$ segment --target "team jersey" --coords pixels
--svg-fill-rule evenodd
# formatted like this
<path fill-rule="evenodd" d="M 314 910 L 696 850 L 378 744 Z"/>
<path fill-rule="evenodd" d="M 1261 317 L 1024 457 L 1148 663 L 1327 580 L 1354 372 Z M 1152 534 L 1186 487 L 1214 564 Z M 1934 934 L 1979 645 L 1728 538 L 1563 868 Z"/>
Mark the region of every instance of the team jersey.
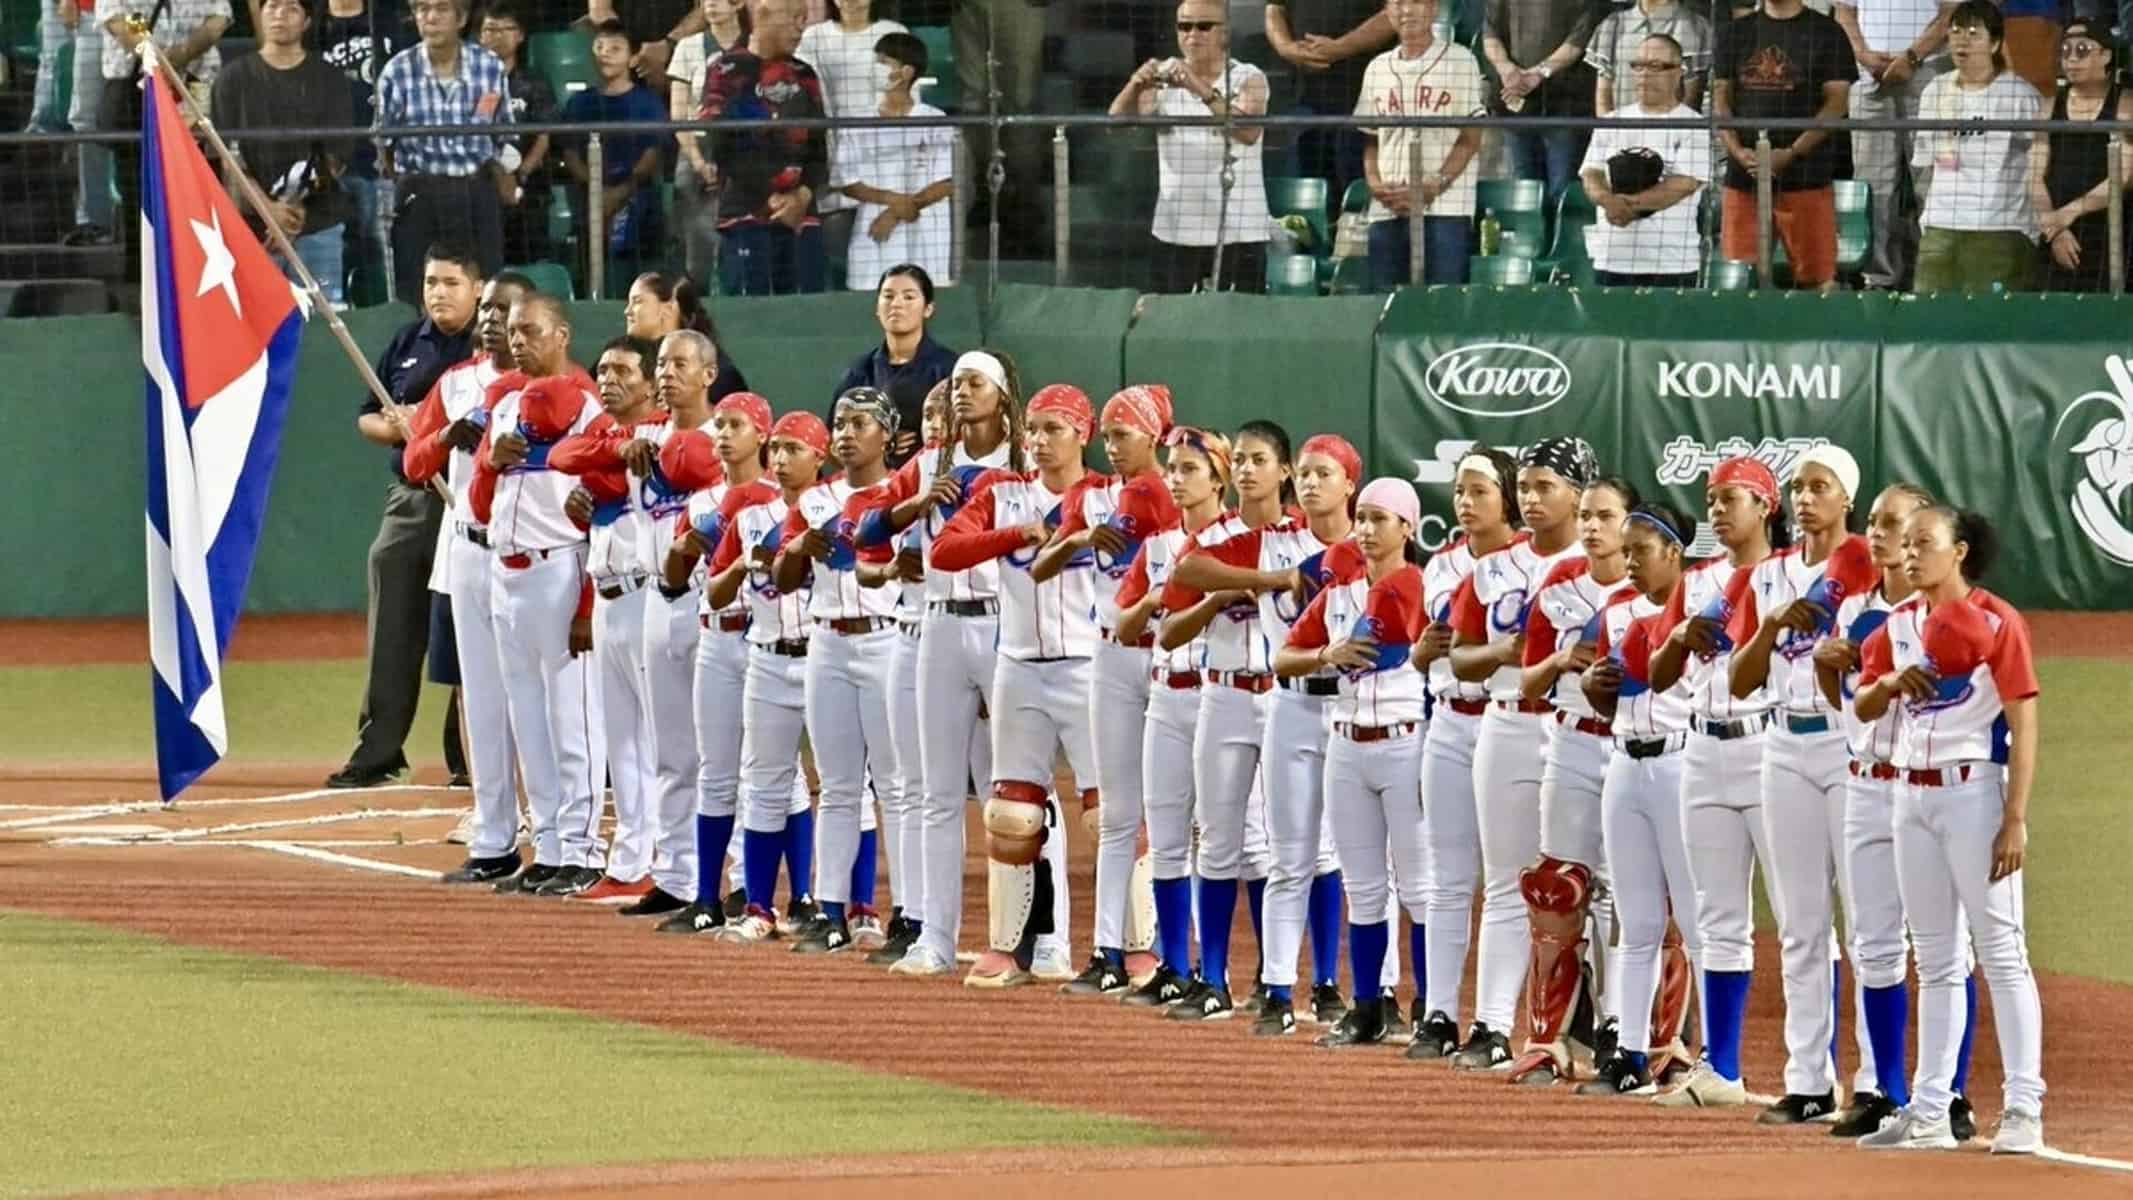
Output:
<path fill-rule="evenodd" d="M 588 534 L 587 574 L 597 585 L 625 579 L 640 579 L 659 570 L 662 561 L 647 558 L 643 529 L 648 517 L 642 508 L 633 503 L 634 479 L 625 468 L 618 449 L 632 439 L 663 441 L 670 417 L 665 410 L 654 409 L 646 418 L 623 426 L 604 413 L 584 432 L 560 442 L 551 455 L 551 463 L 559 470 L 578 477 L 596 499 Z"/>
<path fill-rule="evenodd" d="M 452 510 L 441 524 L 429 587 L 432 591 L 447 592 L 450 587 L 450 540 L 459 534 L 459 528 L 481 529 L 472 509 L 470 487 L 475 467 L 472 453 L 453 449 L 441 440 L 444 430 L 473 411 L 484 409 L 487 389 L 502 375 L 489 355 L 483 354 L 449 368 L 440 376 L 409 421 L 411 436 L 402 453 L 402 470 L 411 484 L 422 485 L 442 472 L 450 493 Z"/>
<path fill-rule="evenodd" d="M 500 556 L 557 549 L 584 542 L 585 534 L 565 513 L 565 503 L 577 482 L 575 477 L 550 468 L 547 459 L 554 445 L 533 445 L 525 462 L 500 471 L 488 466 L 489 446 L 497 430 L 517 430 L 524 380 L 507 381 L 508 377 L 491 389 L 490 428 L 477 452 L 476 475 L 469 488 L 474 513 L 487 526 L 490 549 Z M 604 414 L 593 391 L 580 380 L 581 408 L 565 432 L 565 438 L 582 432 Z"/>
<path fill-rule="evenodd" d="M 999 565 L 990 559 L 962 572 L 942 571 L 931 567 L 931 543 L 971 498 L 974 481 L 987 470 L 1006 468 L 1011 461 L 1008 444 L 1004 442 L 987 455 L 972 458 L 959 441 L 951 454 L 950 470 L 963 482 L 963 501 L 954 505 L 928 505 L 912 526 L 918 530 L 918 550 L 928 567 L 925 573 L 924 598 L 927 603 L 997 599 L 999 584 Z M 915 455 L 886 480 L 874 504 L 884 510 L 930 490 L 939 470 L 941 454 L 937 451 Z M 863 533 L 867 545 L 889 545 L 885 524 L 877 533 L 872 522 Z"/>
<path fill-rule="evenodd" d="M 953 573 L 988 562 L 999 563 L 1000 613 L 998 651 L 1013 660 L 1089 658 L 1100 635 L 1093 616 L 1095 562 L 1093 553 L 1078 554 L 1055 576 L 1039 584 L 1030 571 L 1039 547 L 1030 544 L 1025 531 L 1032 525 L 1042 525 L 1072 492 L 1058 493 L 1048 488 L 1035 472 L 1025 475 L 994 469 L 974 480 L 971 497 L 935 538 L 927 563 Z"/>
<path fill-rule="evenodd" d="M 1684 665 L 1682 679 L 1691 694 L 1692 710 L 1699 719 L 1723 722 L 1752 717 L 1767 712 L 1773 703 L 1768 688 L 1758 688 L 1747 698 L 1735 699 L 1730 684 L 1731 650 L 1729 646 L 1707 657 L 1690 655 Z M 1654 651 L 1685 620 L 1694 615 L 1718 616 L 1722 625 L 1727 624 L 1729 587 L 1740 570 L 1723 556 L 1694 565 L 1685 570 L 1654 630 Z"/>
<path fill-rule="evenodd" d="M 746 636 L 751 643 L 765 645 L 808 638 L 810 630 L 810 588 L 805 585 L 790 593 L 780 593 L 775 584 L 770 563 L 782 541 L 788 506 L 781 492 L 773 489 L 766 498 L 750 503 L 736 503 L 721 532 L 719 543 L 710 558 L 709 574 L 720 574 L 746 553 L 751 559 L 738 595 L 752 618 Z M 753 554 L 758 547 L 770 553 L 757 564 Z M 736 493 L 747 489 L 737 489 L 726 497 L 731 503 Z"/>
<path fill-rule="evenodd" d="M 1810 566 L 1803 549 L 1797 546 L 1777 551 L 1734 577 L 1728 594 L 1732 609 L 1727 632 L 1737 646 L 1755 636 L 1761 621 L 1779 614 L 1822 582 L 1833 564 L 1854 559 L 1869 561 L 1864 535 L 1852 534 L 1845 541 L 1851 545 Z M 1804 635 L 1789 628 L 1780 634 L 1770 656 L 1765 688 L 1772 704 L 1788 712 L 1803 715 L 1833 715 L 1817 681 L 1812 653 L 1827 632 Z M 1823 591 L 1833 587 L 1842 595 L 1872 586 L 1871 579 L 1832 579 Z"/>
<path fill-rule="evenodd" d="M 831 537 L 832 549 L 828 559 L 811 562 L 809 614 L 815 622 L 865 618 L 893 618 L 898 595 L 889 587 L 862 587 L 854 570 L 858 561 L 876 564 L 891 561 L 893 553 L 887 545 L 858 548 L 853 541 L 858 520 L 880 504 L 887 477 L 866 488 L 854 488 L 841 473 L 804 491 L 786 516 L 779 544 L 789 546 L 812 528 L 822 530 Z"/>
<path fill-rule="evenodd" d="M 1120 508 L 1121 495 L 1130 481 L 1091 472 L 1071 489 L 1061 507 L 1061 522 L 1056 536 L 1065 537 L 1110 522 Z M 1093 619 L 1103 632 L 1115 629 L 1123 608 L 1117 596 L 1131 567 L 1139 541 L 1129 535 L 1129 551 L 1118 558 L 1092 551 L 1090 555 L 1095 574 L 1092 583 Z M 1156 486 L 1138 490 L 1150 502 L 1156 515 L 1152 528 L 1137 531 L 1140 541 L 1155 533 L 1177 527 L 1180 519 L 1171 496 L 1153 471 L 1147 476 Z"/>
<path fill-rule="evenodd" d="M 1602 610 L 1598 655 L 1615 657 L 1621 664 L 1624 678 L 1611 728 L 1618 740 L 1652 740 L 1686 730 L 1693 714 L 1684 682 L 1662 693 L 1650 688 L 1650 660 L 1663 634 L 1656 641 L 1652 633 L 1661 621 L 1663 608 L 1632 588 L 1618 590 Z"/>
<path fill-rule="evenodd" d="M 713 572 L 712 561 L 734 519 L 743 509 L 776 500 L 780 502 L 780 520 L 783 515 L 780 488 L 765 475 L 746 484 L 735 485 L 723 481 L 691 494 L 671 536 L 678 539 L 687 528 L 696 530 L 705 552 L 691 572 L 690 585 L 698 591 L 698 612 L 706 616 L 727 616 L 746 612 L 744 595 L 747 585 L 725 609 L 712 610 L 706 583 Z"/>
<path fill-rule="evenodd" d="M 1190 544 L 1190 537 L 1181 526 L 1158 533 L 1145 540 L 1120 588 L 1117 598 L 1121 610 L 1135 606 L 1150 593 L 1166 597 L 1171 572 Z M 1204 665 L 1205 641 L 1204 634 L 1172 650 L 1162 650 L 1159 640 L 1151 655 L 1151 668 L 1158 672 L 1184 672 L 1200 670 Z M 1151 628 L 1159 628 L 1163 609 L 1159 603 L 1158 616 L 1152 620 Z"/>
<path fill-rule="evenodd" d="M 1272 641 L 1261 617 L 1261 597 L 1227 606 L 1210 621 L 1201 634 L 1206 646 L 1201 666 L 1208 670 L 1261 674 L 1271 672 Z M 1289 514 L 1259 527 L 1249 526 L 1239 513 L 1228 511 L 1193 537 L 1185 555 L 1205 554 L 1228 566 L 1262 571 L 1268 536 L 1287 538 L 1298 520 Z M 1162 604 L 1166 612 L 1179 613 L 1202 600 L 1204 592 L 1182 585 L 1173 578 L 1165 585 Z"/>
<path fill-rule="evenodd" d="M 1982 608 L 1994 632 L 1991 653 L 1965 679 L 1943 680 L 1941 693 L 1930 701 L 1902 700 L 1891 706 L 1900 710 L 1898 760 L 1906 769 L 1925 770 L 1978 761 L 2007 762 L 2008 733 L 2003 704 L 2039 695 L 2027 623 L 2010 604 L 1981 588 L 1973 588 L 1961 602 Z M 1895 608 L 1882 628 L 1871 634 L 1862 650 L 1861 688 L 1914 665 L 1932 668 L 1924 649 L 1923 627 L 1930 609 L 1922 597 L 1913 597 Z"/>
<path fill-rule="evenodd" d="M 1559 561 L 1536 592 L 1527 626 L 1523 665 L 1530 668 L 1583 640 L 1587 625 L 1615 597 L 1630 587 L 1627 575 L 1611 584 L 1600 583 L 1592 576 L 1587 559 L 1576 558 Z M 1580 718 L 1596 717 L 1580 686 L 1581 672 L 1566 671 L 1558 675 L 1548 698 L 1558 709 Z"/>
<path fill-rule="evenodd" d="M 1432 556 L 1423 566 L 1424 595 L 1427 614 L 1430 622 L 1450 625 L 1454 599 L 1471 576 L 1476 560 L 1468 542 L 1463 537 Z M 1453 672 L 1448 657 L 1441 657 L 1430 664 L 1428 674 L 1429 688 L 1432 695 L 1441 700 L 1483 701 L 1489 696 L 1485 683 L 1460 681 Z"/>
<path fill-rule="evenodd" d="M 1333 721 L 1357 726 L 1378 727 L 1424 721 L 1428 697 L 1426 680 L 1411 667 L 1410 651 L 1426 625 L 1422 571 L 1405 564 L 1374 584 L 1362 575 L 1327 585 L 1313 600 L 1286 634 L 1286 645 L 1301 649 L 1316 649 L 1361 635 L 1369 637 L 1379 647 L 1378 665 L 1368 670 L 1339 672 L 1339 693 L 1331 707 Z"/>
<path fill-rule="evenodd" d="M 1836 715 L 1846 734 L 1848 746 L 1853 757 L 1862 763 L 1904 765 L 1897 756 L 1900 729 L 1898 707 L 1894 705 L 1873 723 L 1860 721 L 1852 704 L 1860 684 L 1860 670 L 1855 668 L 1838 681 L 1844 703 Z M 1836 635 L 1847 638 L 1862 647 L 1873 631 L 1879 629 L 1894 608 L 1878 586 L 1870 590 L 1848 595 L 1838 609 L 1835 623 Z"/>
<path fill-rule="evenodd" d="M 1497 644 L 1525 633 L 1536 593 L 1558 563 L 1583 557 L 1582 545 L 1575 541 L 1553 554 L 1543 555 L 1534 550 L 1528 537 L 1522 533 L 1506 546 L 1478 558 L 1471 574 L 1454 597 L 1451 621 L 1455 633 L 1473 643 Z M 1498 668 L 1483 682 L 1489 699 L 1514 703 L 1521 699 L 1521 669 L 1515 665 Z"/>
<path fill-rule="evenodd" d="M 691 494 L 674 487 L 655 466 L 649 476 L 630 471 L 627 501 L 631 512 L 641 515 L 635 527 L 638 555 L 648 572 L 657 575 L 663 570 L 667 553 L 675 539 L 678 520 L 686 511 Z M 649 428 L 640 426 L 636 435 L 663 448 L 670 439 L 685 431 L 669 422 Z M 713 486 L 723 490 L 723 464 L 719 464 L 718 476 Z M 709 436 L 708 425 L 700 428 Z"/>

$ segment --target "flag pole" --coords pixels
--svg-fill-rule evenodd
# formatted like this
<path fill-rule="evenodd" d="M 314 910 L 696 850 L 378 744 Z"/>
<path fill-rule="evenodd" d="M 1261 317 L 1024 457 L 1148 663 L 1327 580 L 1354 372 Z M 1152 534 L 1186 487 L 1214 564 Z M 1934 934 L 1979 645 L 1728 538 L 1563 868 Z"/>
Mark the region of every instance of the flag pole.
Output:
<path fill-rule="evenodd" d="M 284 231 L 277 223 L 258 184 L 242 168 L 241 163 L 150 39 L 143 39 L 138 50 L 143 61 L 169 88 L 188 124 L 202 132 L 220 161 L 225 179 L 235 178 L 243 200 L 261 222 L 275 251 L 294 269 L 314 311 L 323 314 L 325 322 L 404 443 L 413 441 L 409 408 L 394 401 Z M 431 476 L 428 487 L 449 507 L 454 502 L 449 486 L 440 476 Z"/>

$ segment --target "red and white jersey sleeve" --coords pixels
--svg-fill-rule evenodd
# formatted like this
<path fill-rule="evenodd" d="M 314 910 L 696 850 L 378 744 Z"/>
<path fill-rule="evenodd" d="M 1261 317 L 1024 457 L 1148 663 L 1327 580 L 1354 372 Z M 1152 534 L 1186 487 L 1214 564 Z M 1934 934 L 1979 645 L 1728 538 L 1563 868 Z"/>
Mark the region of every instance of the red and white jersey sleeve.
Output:
<path fill-rule="evenodd" d="M 941 571 L 931 566 L 931 544 L 960 508 L 945 510 L 939 505 L 928 505 L 915 522 L 921 559 L 925 562 L 924 602 L 986 600 L 998 597 L 1000 563 L 986 562 L 962 571 Z M 937 476 L 941 454 L 936 450 L 919 454 L 907 462 L 890 480 L 892 503 L 930 491 Z M 967 477 L 964 504 L 970 500 L 969 482 L 974 482 L 979 469 L 1005 469 L 1011 461 L 1008 444 L 1004 442 L 987 455 L 973 458 L 959 442 L 952 451 L 950 469 Z"/>
<path fill-rule="evenodd" d="M 1360 619 L 1369 614 L 1377 623 L 1380 646 L 1403 640 L 1411 648 L 1426 625 L 1422 571 L 1412 565 L 1401 567 L 1373 585 L 1363 576 L 1328 585 L 1289 629 L 1285 644 L 1311 650 L 1348 639 Z M 1333 705 L 1333 720 L 1359 726 L 1386 726 L 1425 720 L 1428 684 L 1404 657 L 1396 664 L 1382 669 L 1340 673 L 1339 693 Z"/>
<path fill-rule="evenodd" d="M 585 534 L 565 513 L 565 505 L 577 478 L 549 469 L 542 454 L 538 463 L 531 461 L 498 473 L 488 523 L 490 549 L 500 556 L 556 549 L 584 542 Z M 517 429 L 522 388 L 507 392 L 492 409 L 490 432 Z M 580 383 L 581 407 L 565 436 L 582 432 L 604 413 L 594 391 Z"/>
<path fill-rule="evenodd" d="M 1469 587 L 1455 601 L 1453 619 L 1455 630 L 1464 637 L 1494 645 L 1519 636 L 1525 630 L 1533 600 L 1551 571 L 1561 562 L 1584 557 L 1582 546 L 1576 542 L 1549 556 L 1534 551 L 1529 540 L 1523 534 L 1507 546 L 1477 558 Z M 1518 701 L 1521 697 L 1521 668 L 1509 665 L 1498 669 L 1483 683 L 1491 700 Z"/>
<path fill-rule="evenodd" d="M 640 517 L 632 529 L 637 539 L 636 554 L 648 572 L 657 573 L 663 569 L 667 552 L 675 537 L 677 519 L 687 508 L 691 494 L 674 491 L 664 485 L 664 477 L 650 478 L 630 472 L 627 501 L 629 510 Z M 669 421 L 653 426 L 640 426 L 635 435 L 663 448 L 671 437 L 682 431 Z M 723 480 L 714 486 L 723 494 Z"/>
<path fill-rule="evenodd" d="M 727 530 L 743 510 L 776 500 L 782 521 L 783 505 L 779 488 L 766 478 L 760 477 L 748 484 L 734 485 L 722 482 L 689 495 L 682 519 L 691 527 L 712 529 L 714 539 L 691 574 L 691 586 L 698 589 L 699 613 L 706 615 L 733 615 L 744 611 L 746 586 L 731 606 L 713 613 L 705 586 L 710 575 L 724 567 L 715 563 L 715 556 Z M 676 525 L 672 536 L 679 538 L 682 526 Z M 746 549 L 737 543 L 737 549 Z"/>
<path fill-rule="evenodd" d="M 663 556 L 652 558 L 647 541 L 647 511 L 638 501 L 640 477 L 624 472 L 619 476 L 625 488 L 621 500 L 598 508 L 588 535 L 587 574 L 597 583 L 656 574 L 663 566 Z M 671 427 L 663 409 L 625 428 L 616 428 L 607 439 L 615 447 L 637 438 L 661 445 Z"/>
<path fill-rule="evenodd" d="M 1324 552 L 1328 547 L 1313 534 L 1306 520 L 1292 517 L 1264 528 L 1260 537 L 1257 569 L 1267 572 L 1292 571 L 1311 556 Z M 1291 626 L 1303 613 L 1292 592 L 1284 589 L 1260 594 L 1258 602 L 1261 628 L 1271 644 L 1277 646 L 1285 643 Z"/>
<path fill-rule="evenodd" d="M 1121 589 L 1119 597 L 1122 606 L 1130 606 L 1150 592 L 1167 598 L 1171 590 L 1170 578 L 1176 563 L 1191 544 L 1191 537 L 1181 528 L 1164 531 L 1144 540 L 1141 552 Z M 1157 671 L 1180 672 L 1200 670 L 1205 664 L 1205 632 L 1200 636 L 1174 650 L 1164 651 L 1159 644 L 1152 652 L 1151 667 Z M 1163 617 L 1158 616 L 1151 627 L 1158 627 Z"/>
<path fill-rule="evenodd" d="M 1870 723 L 1859 721 L 1852 703 L 1861 684 L 1861 669 L 1855 669 L 1840 680 L 1840 693 L 1845 703 L 1836 717 L 1846 734 L 1849 749 L 1855 759 L 1870 764 L 1889 763 L 1900 767 L 1907 765 L 1899 759 L 1900 713 L 1894 704 L 1878 721 Z M 1888 614 L 1893 608 L 1878 587 L 1871 591 L 1847 596 L 1836 613 L 1837 636 L 1846 636 L 1863 617 L 1873 613 Z M 1864 647 L 1862 642 L 1862 669 Z"/>
<path fill-rule="evenodd" d="M 1797 546 L 1773 553 L 1750 569 L 1750 577 L 1732 614 L 1728 630 L 1737 645 L 1753 637 L 1762 621 L 1782 612 L 1822 580 L 1832 559 L 1807 564 L 1803 550 Z M 1768 675 L 1764 687 L 1772 705 L 1800 715 L 1832 714 L 1817 684 L 1812 654 L 1824 635 L 1786 630 L 1780 635 L 1771 654 Z M 1863 535 L 1850 535 L 1863 544 Z"/>
<path fill-rule="evenodd" d="M 893 619 L 898 596 L 893 587 L 862 587 L 853 565 L 834 566 L 830 563 L 850 553 L 858 516 L 880 498 L 872 493 L 887 486 L 887 478 L 863 489 L 855 489 L 841 474 L 807 489 L 787 514 L 781 533 L 781 545 L 790 545 L 811 528 L 824 531 L 844 552 L 833 551 L 831 559 L 811 563 L 809 614 L 815 622 L 847 619 L 876 618 Z M 872 563 L 888 562 L 894 551 L 884 546 L 855 553 L 854 558 Z"/>
<path fill-rule="evenodd" d="M 1000 613 L 997 650 L 1004 656 L 1021 661 L 1090 657 L 1099 635 L 1093 616 L 1094 560 L 1073 561 L 1051 578 L 1039 584 L 1030 572 L 1039 549 L 1017 538 L 1008 549 L 991 560 L 998 566 Z M 975 486 L 976 493 L 937 538 L 937 547 L 944 552 L 959 541 L 979 541 L 990 531 L 1003 536 L 1044 521 L 1067 497 L 1049 490 L 1034 473 L 1024 476 L 1002 471 L 981 476 Z"/>
<path fill-rule="evenodd" d="M 1584 558 L 1559 561 L 1546 577 L 1534 599 L 1528 621 L 1524 663 L 1532 667 L 1554 654 L 1570 648 L 1583 637 L 1585 627 L 1614 597 L 1630 587 L 1626 575 L 1610 584 L 1597 582 Z M 1561 672 L 1548 699 L 1558 708 L 1582 719 L 1595 716 L 1581 686 L 1581 672 Z"/>
<path fill-rule="evenodd" d="M 810 590 L 805 584 L 791 593 L 782 593 L 776 588 L 770 562 L 780 544 L 789 509 L 781 493 L 773 492 L 768 499 L 737 509 L 722 533 L 720 544 L 712 557 L 710 571 L 720 573 L 745 554 L 753 564 L 757 547 L 771 552 L 760 564 L 749 566 L 738 597 L 752 617 L 747 637 L 751 643 L 764 644 L 803 639 L 809 636 L 811 621 L 809 614 Z"/>
<path fill-rule="evenodd" d="M 1433 623 L 1451 624 L 1456 597 L 1471 577 L 1476 559 L 1467 542 L 1462 538 L 1433 555 L 1423 566 L 1424 594 L 1427 619 Z M 1453 673 L 1448 658 L 1440 658 L 1429 666 L 1428 681 L 1431 693 L 1440 700 L 1485 700 L 1488 694 L 1484 684 L 1460 681 Z"/>
<path fill-rule="evenodd" d="M 1962 602 L 1983 609 L 1995 634 L 1988 658 L 1959 683 L 1944 682 L 1943 693 L 1933 699 L 1900 701 L 1899 762 L 1908 769 L 1932 769 L 1979 761 L 2006 762 L 2009 742 L 2003 704 L 2039 695 L 2027 623 L 2010 604 L 1981 588 L 1973 588 Z M 1914 665 L 1932 668 L 1924 649 L 1923 627 L 1930 608 L 1916 596 L 1896 608 L 1870 643 L 1886 640 L 1864 656 L 1861 686 Z"/>
<path fill-rule="evenodd" d="M 1599 655 L 1620 658 L 1625 678 L 1611 725 L 1617 739 L 1650 740 L 1686 730 L 1691 719 L 1691 707 L 1685 682 L 1663 693 L 1649 688 L 1650 660 L 1665 633 L 1659 632 L 1662 607 L 1630 588 L 1617 591 L 1603 611 Z"/>
<path fill-rule="evenodd" d="M 1202 669 L 1229 672 L 1266 673 L 1271 670 L 1271 645 L 1260 620 L 1257 600 L 1229 606 L 1215 616 L 1200 636 L 1205 644 Z M 1257 570 L 1263 536 L 1271 526 L 1252 527 L 1236 512 L 1228 512 L 1199 532 L 1187 554 L 1206 554 L 1230 566 Z M 1163 603 L 1167 611 L 1180 611 L 1200 601 L 1202 592 L 1172 582 L 1166 585 Z"/>
<path fill-rule="evenodd" d="M 447 427 L 485 405 L 487 389 L 501 374 L 489 356 L 483 355 L 450 368 L 440 377 L 436 387 L 442 405 L 444 422 Z M 449 519 L 471 526 L 481 525 L 473 512 L 469 498 L 474 469 L 473 452 L 454 449 L 450 454 L 446 467 L 446 479 L 453 496 L 453 509 Z"/>
<path fill-rule="evenodd" d="M 1107 523 L 1116 509 L 1124 481 L 1118 478 L 1091 473 L 1070 489 L 1061 505 L 1061 521 L 1055 536 L 1065 537 Z M 1092 618 L 1101 630 L 1115 629 L 1121 610 L 1118 600 L 1118 591 L 1132 565 L 1132 556 L 1116 559 L 1091 552 L 1086 555 L 1088 568 L 1091 572 Z"/>
<path fill-rule="evenodd" d="M 1744 699 L 1735 699 L 1730 690 L 1730 649 L 1707 657 L 1690 655 L 1685 663 L 1682 678 L 1690 693 L 1692 710 L 1698 719 L 1723 722 L 1751 717 L 1768 711 L 1772 704 L 1769 688 L 1760 688 Z M 1654 629 L 1662 642 L 1682 621 L 1706 612 L 1731 592 L 1736 597 L 1746 591 L 1745 584 L 1735 587 L 1735 576 L 1743 572 L 1723 556 L 1687 568 Z"/>

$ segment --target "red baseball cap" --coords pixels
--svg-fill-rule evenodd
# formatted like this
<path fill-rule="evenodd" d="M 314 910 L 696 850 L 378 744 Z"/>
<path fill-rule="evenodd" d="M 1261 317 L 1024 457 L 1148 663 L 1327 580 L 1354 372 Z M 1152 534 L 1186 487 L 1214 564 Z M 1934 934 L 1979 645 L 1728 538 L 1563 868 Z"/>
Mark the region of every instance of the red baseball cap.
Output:
<path fill-rule="evenodd" d="M 1966 678 L 1990 657 L 1996 634 L 1991 621 L 1983 609 L 1965 600 L 1935 606 L 1925 620 L 1921 634 L 1929 667 L 1941 679 Z"/>
<path fill-rule="evenodd" d="M 587 397 L 578 381 L 564 376 L 551 376 L 535 380 L 522 391 L 520 401 L 520 422 L 532 440 L 552 442 L 567 434 L 582 412 Z"/>
<path fill-rule="evenodd" d="M 661 450 L 659 461 L 660 470 L 674 489 L 681 492 L 693 492 L 715 485 L 724 475 L 711 437 L 702 428 L 675 432 L 668 437 Z"/>
<path fill-rule="evenodd" d="M 1127 481 L 1121 488 L 1118 504 L 1112 519 L 1114 526 L 1132 539 L 1140 540 L 1172 527 L 1179 519 L 1175 503 L 1166 486 L 1153 474 L 1143 474 Z"/>

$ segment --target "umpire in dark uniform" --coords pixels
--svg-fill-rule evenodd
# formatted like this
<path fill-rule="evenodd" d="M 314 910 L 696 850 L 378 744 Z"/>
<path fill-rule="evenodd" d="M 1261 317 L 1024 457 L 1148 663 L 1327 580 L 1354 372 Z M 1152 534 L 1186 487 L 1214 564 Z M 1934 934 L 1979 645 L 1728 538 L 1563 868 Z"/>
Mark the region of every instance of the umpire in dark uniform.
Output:
<path fill-rule="evenodd" d="M 379 531 L 368 553 L 368 678 L 355 747 L 345 765 L 326 780 L 326 786 L 340 788 L 376 787 L 404 780 L 410 767 L 403 748 L 417 711 L 425 654 L 431 643 L 432 597 L 428 586 L 445 505 L 434 491 L 407 483 L 399 465 L 405 430 L 374 396 L 366 396 L 356 425 L 367 440 L 390 449 L 393 474 Z M 474 317 L 484 277 L 473 250 L 438 244 L 425 253 L 421 292 L 425 316 L 399 330 L 377 363 L 377 374 L 397 404 L 410 407 L 419 404 L 447 368 L 471 357 Z M 444 757 L 455 784 L 466 777 L 455 690 L 444 728 Z M 436 672 L 446 681 L 456 681 L 456 661 L 449 672 Z M 439 654 L 452 654 L 447 636 L 438 647 Z"/>

